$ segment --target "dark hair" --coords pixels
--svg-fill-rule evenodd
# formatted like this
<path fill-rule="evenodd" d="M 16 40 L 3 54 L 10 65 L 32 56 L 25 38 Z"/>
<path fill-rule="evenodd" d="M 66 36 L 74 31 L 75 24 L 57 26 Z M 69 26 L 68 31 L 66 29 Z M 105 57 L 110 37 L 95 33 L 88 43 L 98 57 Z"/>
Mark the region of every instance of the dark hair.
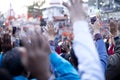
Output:
<path fill-rule="evenodd" d="M 102 39 L 102 38 L 101 34 L 97 33 L 97 35 L 96 33 L 94 37 L 96 41 Z"/>
<path fill-rule="evenodd" d="M 2 52 L 2 46 L 1 45 L 3 44 L 2 37 L 0 37 L 0 45 L 1 43 L 0 48 L 0 52 Z"/>
<path fill-rule="evenodd" d="M 67 52 L 68 48 L 67 45 L 63 44 L 62 43 L 61 50 L 62 53 L 67 53 L 68 51 Z"/>
<path fill-rule="evenodd" d="M 0 69 L 0 80 L 13 80 L 10 74 L 4 69 Z"/>
<path fill-rule="evenodd" d="M 120 20 L 118 23 L 118 30 L 120 33 Z"/>
<path fill-rule="evenodd" d="M 2 50 L 4 53 L 12 49 L 11 38 L 11 36 L 7 33 L 5 34 L 4 34 L 2 39 L 3 43 L 1 44 Z"/>
<path fill-rule="evenodd" d="M 117 28 L 115 22 L 112 22 L 111 20 L 110 25 L 110 33 L 111 31 L 112 35 L 116 35 L 117 31 Z"/>
<path fill-rule="evenodd" d="M 3 66 L 2 64 L 3 68 L 7 69 L 5 70 L 9 70 L 8 71 L 12 76 L 16 76 L 21 75 L 24 71 L 25 70 L 22 64 L 21 59 L 20 53 L 22 53 L 17 49 L 19 48 L 13 48 L 13 49 L 7 52 L 3 55 L 3 62 L 2 60 Z"/>
<path fill-rule="evenodd" d="M 78 60 L 76 56 L 75 55 L 73 48 L 72 48 L 70 52 L 71 58 L 72 60 L 72 64 L 75 66 L 73 67 L 78 67 Z"/>

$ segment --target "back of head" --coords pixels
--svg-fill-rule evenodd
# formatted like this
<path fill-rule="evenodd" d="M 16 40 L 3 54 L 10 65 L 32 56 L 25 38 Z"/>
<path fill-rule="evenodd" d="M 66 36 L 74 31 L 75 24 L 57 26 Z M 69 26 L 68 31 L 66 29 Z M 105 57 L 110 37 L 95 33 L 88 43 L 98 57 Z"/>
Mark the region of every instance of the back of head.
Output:
<path fill-rule="evenodd" d="M 12 49 L 11 38 L 11 36 L 7 33 L 3 35 L 2 39 L 3 43 L 1 44 L 2 50 L 4 53 Z"/>
<path fill-rule="evenodd" d="M 2 44 L 3 44 L 2 37 L 0 35 L 0 44 Z M 2 52 L 2 46 L 0 45 L 0 52 Z"/>
<path fill-rule="evenodd" d="M 110 24 L 110 31 L 114 37 L 117 33 L 117 27 L 115 23 L 116 22 L 111 21 Z"/>
<path fill-rule="evenodd" d="M 21 59 L 20 51 L 16 48 L 13 49 L 7 52 L 3 55 L 3 68 L 5 68 L 14 78 L 14 76 L 18 76 L 22 74 L 24 72 L 24 68 L 22 64 Z"/>
<path fill-rule="evenodd" d="M 10 74 L 5 70 L 4 69 L 0 69 L 0 80 L 13 80 Z"/>
<path fill-rule="evenodd" d="M 61 49 L 61 53 L 68 53 L 68 46 L 64 44 L 62 44 Z"/>
<path fill-rule="evenodd" d="M 118 23 L 118 29 L 120 35 L 120 20 Z"/>

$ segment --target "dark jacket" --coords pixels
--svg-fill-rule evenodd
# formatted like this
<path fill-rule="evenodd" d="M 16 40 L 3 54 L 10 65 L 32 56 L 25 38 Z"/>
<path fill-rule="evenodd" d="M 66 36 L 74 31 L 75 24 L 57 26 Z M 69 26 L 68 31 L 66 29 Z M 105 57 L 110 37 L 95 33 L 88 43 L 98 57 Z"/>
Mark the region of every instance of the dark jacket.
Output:
<path fill-rule="evenodd" d="M 110 56 L 109 55 L 108 62 L 108 67 L 106 73 L 106 80 L 120 80 L 120 37 L 116 37 L 115 40 L 115 47 L 114 51 L 115 49 L 115 54 Z"/>

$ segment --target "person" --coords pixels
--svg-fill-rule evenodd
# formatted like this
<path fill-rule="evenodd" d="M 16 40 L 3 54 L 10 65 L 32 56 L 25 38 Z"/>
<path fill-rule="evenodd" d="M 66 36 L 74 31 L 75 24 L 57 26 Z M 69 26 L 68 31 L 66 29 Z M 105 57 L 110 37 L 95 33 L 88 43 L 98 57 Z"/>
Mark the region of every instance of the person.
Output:
<path fill-rule="evenodd" d="M 1 68 L 0 71 L 0 80 L 13 80 L 12 76 L 4 69 Z"/>
<path fill-rule="evenodd" d="M 63 4 L 70 10 L 70 13 L 73 24 L 73 31 L 74 35 L 73 48 L 78 59 L 78 67 L 80 78 L 82 80 L 104 80 L 104 72 L 103 72 L 99 57 L 97 51 L 93 42 L 93 40 L 91 35 L 89 32 L 88 24 L 85 19 L 86 17 L 82 7 L 82 1 L 78 0 L 69 0 L 71 1 L 71 5 L 70 6 L 66 3 Z M 24 45 L 28 51 L 29 54 L 27 54 L 28 58 L 28 62 L 27 63 L 31 72 L 37 79 L 42 80 L 46 80 L 50 79 L 51 74 L 49 70 L 49 55 L 52 56 L 51 61 L 55 70 L 61 74 L 63 75 L 61 76 L 59 76 L 58 80 L 66 80 L 64 79 L 77 80 L 75 79 L 79 80 L 78 74 L 77 74 L 75 69 L 73 68 L 72 67 L 68 62 L 64 61 L 65 60 L 53 52 L 51 52 L 50 48 L 46 41 L 47 41 L 42 35 L 42 34 L 37 33 L 35 34 L 31 34 L 32 37 L 28 38 L 24 37 L 22 43 L 23 41 Z M 65 67 L 67 67 L 68 63 L 69 65 L 68 70 L 66 68 L 66 70 L 63 68 Z M 66 64 L 60 65 L 62 62 L 66 63 Z M 85 33 L 88 36 L 84 36 Z M 67 75 L 63 74 L 66 73 L 67 73 Z M 72 70 L 74 73 L 71 72 Z M 69 71 L 69 72 L 65 72 L 67 71 Z M 64 65 L 64 67 L 63 67 L 62 66 Z M 56 68 L 57 66 L 57 70 Z M 98 73 L 99 71 L 99 75 Z M 36 37 L 37 36 L 39 37 Z M 88 40 L 90 41 L 87 41 Z"/>
<path fill-rule="evenodd" d="M 120 76 L 120 67 L 119 69 L 120 65 L 120 44 L 119 46 L 120 42 L 119 33 L 118 35 L 117 32 L 117 27 L 116 26 L 112 26 L 114 24 L 115 25 L 114 21 L 113 23 L 112 21 L 111 24 L 112 27 L 110 27 L 112 32 L 111 32 L 114 36 L 115 47 L 114 48 L 114 54 L 110 56 L 109 55 L 108 62 L 108 67 L 106 73 L 106 80 L 119 80 L 120 78 L 119 74 Z M 120 32 L 120 21 L 118 24 L 118 33 Z"/>
<path fill-rule="evenodd" d="M 0 49 L 1 49 L 0 52 L 0 67 L 2 67 L 2 60 L 4 53 L 5 53 L 10 50 L 12 49 L 11 38 L 11 37 L 8 33 L 4 33 L 6 34 L 2 34 L 4 35 L 0 37 L 0 44 L 1 42 Z"/>
<path fill-rule="evenodd" d="M 8 51 L 3 55 L 2 64 L 2 68 L 6 69 L 11 75 L 14 79 L 15 80 L 26 80 L 28 79 L 24 76 L 24 72 L 26 71 L 22 63 L 21 58 L 21 52 L 19 48 L 13 48 L 12 50 Z"/>
<path fill-rule="evenodd" d="M 63 44 L 62 44 L 61 48 L 61 52 L 60 56 L 64 58 L 65 60 L 68 53 L 68 49 L 67 45 Z"/>
<path fill-rule="evenodd" d="M 50 65 L 51 63 L 53 73 L 55 74 L 56 80 L 80 80 L 79 74 L 78 73 L 72 65 L 66 60 L 61 57 L 54 51 L 52 51 L 47 40 L 46 39 L 42 34 L 38 33 L 34 33 L 31 35 L 30 42 L 27 42 L 27 37 L 23 37 L 22 40 L 21 38 L 23 46 L 26 48 L 29 54 L 25 55 L 23 55 L 23 57 L 25 60 L 27 56 L 28 57 L 24 64 L 28 64 L 29 65 L 28 68 L 31 72 L 31 74 L 37 78 L 39 80 L 46 80 L 51 79 Z"/>
<path fill-rule="evenodd" d="M 103 71 L 105 72 L 107 68 L 108 60 L 108 56 L 105 44 L 102 38 L 101 34 L 98 33 L 96 34 L 95 35 L 96 47 L 99 54 L 100 59 L 102 66 Z"/>
<path fill-rule="evenodd" d="M 108 52 L 108 50 L 110 45 L 109 44 L 109 38 L 104 38 L 104 40 L 107 52 Z"/>
<path fill-rule="evenodd" d="M 72 20 L 73 26 L 74 39 L 73 42 L 73 48 L 75 52 L 76 57 L 77 55 L 78 63 L 78 68 L 81 80 L 105 80 L 104 73 L 102 69 L 102 65 L 101 65 L 97 50 L 96 51 L 95 45 L 93 41 L 92 37 L 89 30 L 88 24 L 86 20 L 86 16 L 84 10 L 82 6 L 82 0 L 70 0 L 71 5 L 70 5 L 66 3 L 63 4 L 70 10 L 70 15 Z M 99 75 L 98 73 L 99 71 Z M 87 36 L 84 36 L 85 35 Z"/>
<path fill-rule="evenodd" d="M 0 45 L 0 69 L 2 66 L 2 46 Z M 1 36 L 0 37 L 0 44 L 2 44 L 3 42 Z"/>
<path fill-rule="evenodd" d="M 70 52 L 70 56 L 69 60 L 73 66 L 74 66 L 77 71 L 78 69 L 78 60 L 74 52 L 73 47 Z"/>
<path fill-rule="evenodd" d="M 2 42 L 3 41 L 1 45 L 3 54 L 12 49 L 13 45 L 12 47 L 11 38 L 11 36 L 7 33 L 5 33 L 2 38 Z"/>
<path fill-rule="evenodd" d="M 114 53 L 114 49 L 115 45 L 114 44 L 114 40 L 112 36 L 111 39 L 111 44 L 108 50 L 108 55 L 113 55 Z"/>

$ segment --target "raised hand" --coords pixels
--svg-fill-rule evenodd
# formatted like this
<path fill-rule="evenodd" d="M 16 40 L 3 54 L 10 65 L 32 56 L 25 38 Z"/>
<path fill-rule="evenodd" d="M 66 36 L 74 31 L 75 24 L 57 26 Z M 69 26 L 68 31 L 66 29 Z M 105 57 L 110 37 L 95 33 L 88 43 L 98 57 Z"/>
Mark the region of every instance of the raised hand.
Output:
<path fill-rule="evenodd" d="M 94 35 L 98 33 L 100 33 L 100 29 L 101 27 L 98 20 L 96 20 L 96 21 L 92 26 L 94 31 Z"/>
<path fill-rule="evenodd" d="M 82 0 L 70 0 L 70 4 L 71 4 L 70 6 L 69 4 L 64 2 L 63 5 L 68 8 L 68 9 L 70 12 L 70 14 L 72 22 L 74 22 L 80 20 L 85 20 L 86 18 L 86 14 L 83 9 L 82 4 Z"/>
<path fill-rule="evenodd" d="M 56 32 L 55 31 L 54 25 L 53 24 L 49 24 L 51 25 L 48 25 L 48 31 L 49 35 L 54 36 Z"/>
<path fill-rule="evenodd" d="M 23 41 L 21 41 L 23 45 L 27 50 L 27 54 L 21 57 L 24 57 L 21 59 L 27 60 L 23 62 L 27 62 L 25 63 L 24 63 L 31 72 L 33 76 L 34 76 L 39 80 L 48 80 L 49 76 L 50 78 L 49 63 L 49 55 L 51 52 L 47 39 L 41 34 L 36 31 L 32 33 L 31 36 L 27 37 L 28 36 L 21 37 L 21 40 Z"/>
<path fill-rule="evenodd" d="M 48 39 L 49 40 L 54 40 L 55 34 L 56 36 L 56 31 L 53 24 L 52 23 L 47 25 L 48 28 L 47 29 L 43 28 L 45 29 L 45 33 L 44 34 Z"/>

